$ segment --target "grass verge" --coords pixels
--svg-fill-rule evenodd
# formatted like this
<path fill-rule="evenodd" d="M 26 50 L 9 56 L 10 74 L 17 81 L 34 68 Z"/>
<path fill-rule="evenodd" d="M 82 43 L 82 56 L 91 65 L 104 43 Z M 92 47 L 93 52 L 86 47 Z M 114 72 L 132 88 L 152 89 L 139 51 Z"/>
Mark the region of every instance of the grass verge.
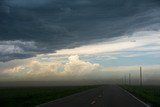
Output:
<path fill-rule="evenodd" d="M 62 87 L 20 87 L 4 88 L 0 88 L 0 101 L 1 107 L 35 107 L 35 106 L 49 101 L 58 99 L 72 94 L 76 93 L 93 88 L 99 87 L 97 86 L 62 86 L 64 87 L 60 86 Z"/>
<path fill-rule="evenodd" d="M 145 102 L 149 103 L 151 106 L 152 107 L 160 107 L 160 86 L 130 86 L 124 85 L 120 87 L 122 87 L 122 88 L 128 91 Z"/>

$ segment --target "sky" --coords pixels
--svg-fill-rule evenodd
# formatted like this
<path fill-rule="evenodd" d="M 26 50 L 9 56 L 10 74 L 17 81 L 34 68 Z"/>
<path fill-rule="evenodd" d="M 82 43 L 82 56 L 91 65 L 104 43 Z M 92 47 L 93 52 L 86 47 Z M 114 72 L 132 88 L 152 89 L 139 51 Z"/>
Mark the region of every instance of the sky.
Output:
<path fill-rule="evenodd" d="M 147 84 L 160 84 L 160 13 L 159 15 L 160 8 L 160 0 L 90 0 L 16 0 L 1 0 L 0 3 L 0 81 L 45 81 L 68 82 L 72 81 L 76 84 L 95 83 L 106 83 L 104 82 L 120 83 L 125 77 L 128 78 L 128 75 L 131 74 L 133 83 L 138 83 L 139 75 L 139 67 L 142 66 L 143 72 L 143 81 Z"/>

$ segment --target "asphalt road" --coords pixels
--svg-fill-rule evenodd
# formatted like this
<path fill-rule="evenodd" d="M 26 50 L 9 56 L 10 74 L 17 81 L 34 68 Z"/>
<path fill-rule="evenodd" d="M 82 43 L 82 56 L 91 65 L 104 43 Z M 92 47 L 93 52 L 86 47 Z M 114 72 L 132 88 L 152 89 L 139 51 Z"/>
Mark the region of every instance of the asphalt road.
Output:
<path fill-rule="evenodd" d="M 109 85 L 111 86 L 105 86 L 89 90 L 76 94 L 60 99 L 43 104 L 42 104 L 36 107 L 148 107 L 144 103 L 140 101 L 130 94 L 128 93 L 124 90 L 119 87 L 114 85 Z"/>

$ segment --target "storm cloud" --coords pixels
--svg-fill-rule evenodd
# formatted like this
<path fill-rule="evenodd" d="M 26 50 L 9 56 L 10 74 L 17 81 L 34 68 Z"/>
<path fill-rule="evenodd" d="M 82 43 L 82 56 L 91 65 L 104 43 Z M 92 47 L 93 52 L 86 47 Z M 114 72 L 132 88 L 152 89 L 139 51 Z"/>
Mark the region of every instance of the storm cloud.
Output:
<path fill-rule="evenodd" d="M 129 34 L 141 30 L 156 30 L 159 28 L 160 16 L 159 12 L 160 10 L 160 0 L 140 0 L 142 1 L 134 0 L 73 0 L 18 0 L 6 0 L 0 2 L 0 49 L 0 61 L 5 61 L 15 59 L 30 57 L 40 53 L 46 53 L 53 52 L 59 49 L 71 48 L 94 42 L 98 40 L 107 40 L 111 38 L 116 37 L 122 36 L 125 34 Z M 12 52 L 6 51 L 6 53 L 2 52 L 3 46 L 7 41 L 11 41 L 11 45 L 7 45 L 6 48 L 10 49 L 12 48 Z M 16 50 L 11 47 L 15 46 L 15 41 L 22 41 L 17 46 Z M 19 45 L 25 43 L 30 43 L 31 41 L 34 45 Z M 40 48 L 34 48 L 38 46 Z"/>

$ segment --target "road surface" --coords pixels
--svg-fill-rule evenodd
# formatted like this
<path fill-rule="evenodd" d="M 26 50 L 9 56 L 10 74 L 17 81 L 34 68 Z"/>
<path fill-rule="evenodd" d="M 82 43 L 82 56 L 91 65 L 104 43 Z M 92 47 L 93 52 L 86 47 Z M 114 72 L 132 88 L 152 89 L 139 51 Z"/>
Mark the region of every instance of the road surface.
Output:
<path fill-rule="evenodd" d="M 89 90 L 76 94 L 60 99 L 43 104 L 42 104 L 36 107 L 148 107 L 144 103 L 140 101 L 130 94 L 126 92 L 126 91 L 119 87 L 115 85 L 112 85 L 108 86 L 104 86 L 97 88 Z"/>

